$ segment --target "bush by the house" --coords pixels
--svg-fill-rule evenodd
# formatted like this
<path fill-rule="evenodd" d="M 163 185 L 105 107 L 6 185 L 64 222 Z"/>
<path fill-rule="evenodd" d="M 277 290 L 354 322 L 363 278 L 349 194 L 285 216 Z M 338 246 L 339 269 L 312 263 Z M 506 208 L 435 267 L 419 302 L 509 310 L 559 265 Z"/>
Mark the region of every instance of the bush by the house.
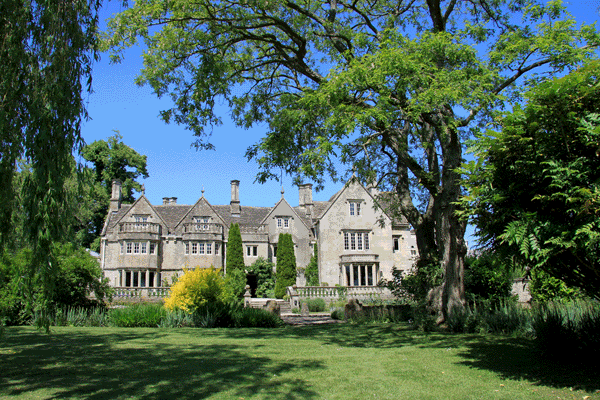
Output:
<path fill-rule="evenodd" d="M 263 298 L 271 298 L 275 297 L 274 293 L 275 281 L 275 277 L 273 272 L 274 268 L 274 264 L 270 261 L 260 256 L 251 266 L 247 267 L 247 272 L 256 276 L 257 286 L 256 293 L 256 297 Z"/>
<path fill-rule="evenodd" d="M 54 275 L 55 287 L 50 298 L 51 310 L 56 310 L 81 307 L 91 309 L 104 306 L 105 299 L 109 299 L 112 291 L 105 278 L 102 278 L 102 272 L 97 261 L 85 249 L 79 248 L 69 243 L 64 244 L 55 244 L 52 249 L 56 264 L 56 274 Z M 32 317 L 25 314 L 25 305 L 29 304 L 33 310 L 41 286 L 36 283 L 40 278 L 38 272 L 30 267 L 32 260 L 32 251 L 26 247 L 14 253 L 4 252 L 0 261 L 0 319 L 4 319 L 7 324 L 22 324 Z M 95 299 L 90 299 L 93 292 Z"/>
<path fill-rule="evenodd" d="M 193 270 L 184 269 L 184 273 L 171 288 L 170 296 L 165 299 L 165 308 L 171 311 L 178 309 L 191 314 L 201 307 L 207 304 L 222 303 L 226 303 L 233 298 L 233 294 L 228 288 L 222 275 L 215 268 L 197 268 Z"/>
<path fill-rule="evenodd" d="M 310 312 L 324 312 L 326 308 L 326 304 L 324 299 L 320 298 L 309 298 L 302 300 L 301 303 L 306 303 Z"/>
<path fill-rule="evenodd" d="M 167 310 L 159 303 L 139 303 L 127 307 L 110 309 L 109 312 L 109 320 L 111 326 L 120 327 L 157 327 L 161 325 L 163 318 L 167 315 Z"/>

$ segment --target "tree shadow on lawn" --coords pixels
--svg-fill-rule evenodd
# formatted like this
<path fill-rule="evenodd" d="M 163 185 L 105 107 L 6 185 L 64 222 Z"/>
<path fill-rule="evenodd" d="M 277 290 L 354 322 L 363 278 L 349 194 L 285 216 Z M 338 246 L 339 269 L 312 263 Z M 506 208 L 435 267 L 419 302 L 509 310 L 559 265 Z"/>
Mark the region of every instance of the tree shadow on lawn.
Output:
<path fill-rule="evenodd" d="M 371 324 L 357 325 L 345 323 L 340 324 L 288 327 L 277 330 L 263 330 L 249 331 L 231 330 L 230 335 L 234 337 L 287 337 L 317 341 L 322 344 L 361 348 L 398 348 L 406 346 L 414 346 L 426 348 L 455 349 L 461 365 L 494 372 L 504 379 L 526 380 L 535 384 L 558 388 L 567 388 L 580 389 L 591 392 L 600 390 L 600 377 L 597 372 L 597 368 L 591 368 L 585 364 L 561 363 L 544 358 L 533 340 L 497 335 L 473 335 L 438 332 L 427 333 L 414 330 L 405 324 Z"/>
<path fill-rule="evenodd" d="M 198 341 L 186 343 L 184 335 L 172 344 L 166 338 L 175 331 L 157 330 L 153 331 L 129 330 L 96 333 L 74 328 L 66 332 L 49 334 L 13 327 L 0 344 L 0 394 L 4 396 L 18 396 L 41 390 L 44 396 L 52 398 L 77 398 L 96 399 L 119 398 L 189 398 L 200 399 L 223 392 L 230 396 L 243 397 L 260 393 L 264 398 L 299 399 L 317 399 L 317 394 L 301 378 L 283 378 L 283 374 L 301 377 L 324 368 L 319 362 L 301 363 L 276 362 L 266 357 L 254 357 L 248 346 L 232 345 L 197 345 Z"/>

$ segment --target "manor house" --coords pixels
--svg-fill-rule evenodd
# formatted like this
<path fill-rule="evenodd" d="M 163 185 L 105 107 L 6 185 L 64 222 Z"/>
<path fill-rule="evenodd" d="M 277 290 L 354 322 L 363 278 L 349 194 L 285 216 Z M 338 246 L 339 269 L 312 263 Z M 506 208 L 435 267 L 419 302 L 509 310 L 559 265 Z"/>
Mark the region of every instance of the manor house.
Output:
<path fill-rule="evenodd" d="M 312 184 L 299 185 L 299 206 L 292 207 L 281 192 L 281 199 L 272 207 L 244 207 L 240 201 L 240 181 L 231 180 L 231 202 L 225 205 L 212 205 L 204 196 L 204 189 L 199 200 L 193 205 L 177 204 L 177 197 L 165 197 L 161 205 L 152 205 L 143 193 L 133 204 L 121 204 L 121 183 L 114 180 L 108 214 L 102 234 L 100 262 L 104 273 L 112 286 L 120 288 L 150 288 L 170 285 L 174 276 L 182 273 L 183 268 L 211 267 L 226 269 L 228 232 L 232 223 L 238 223 L 240 227 L 246 265 L 250 265 L 261 256 L 276 263 L 279 233 L 292 233 L 298 270 L 297 286 L 304 286 L 305 280 L 302 271 L 308 264 L 317 244 L 319 281 L 322 286 L 375 286 L 383 278 L 391 278 L 392 269 L 409 270 L 417 256 L 415 235 L 406 221 L 390 218 L 377 204 L 372 191 L 352 179 L 327 201 L 313 201 Z"/>

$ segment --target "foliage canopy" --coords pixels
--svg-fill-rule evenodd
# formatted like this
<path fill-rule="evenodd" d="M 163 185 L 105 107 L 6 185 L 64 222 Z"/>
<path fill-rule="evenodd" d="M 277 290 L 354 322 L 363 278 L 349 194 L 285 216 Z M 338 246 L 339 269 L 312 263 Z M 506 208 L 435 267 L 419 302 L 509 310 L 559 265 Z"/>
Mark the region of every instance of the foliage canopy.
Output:
<path fill-rule="evenodd" d="M 47 309 L 55 287 L 56 263 L 52 259 L 51 243 L 63 237 L 64 229 L 62 222 L 68 201 L 64 182 L 72 174 L 73 152 L 81 149 L 82 141 L 80 135 L 81 122 L 87 118 L 83 94 L 91 89 L 91 66 L 96 57 L 96 30 L 101 0 L 46 1 L 26 0 L 3 0 L 0 4 L 0 96 L 0 200 L 0 243 L 4 243 L 11 231 L 10 220 L 15 207 L 13 181 L 17 160 L 25 156 L 31 164 L 32 172 L 24 183 L 23 207 L 27 215 L 24 231 L 33 250 L 31 268 L 39 272 L 42 290 L 40 306 Z"/>
<path fill-rule="evenodd" d="M 103 45 L 113 50 L 113 59 L 119 62 L 122 50 L 142 38 L 148 47 L 138 84 L 149 84 L 158 96 L 169 94 L 176 101 L 173 108 L 162 112 L 163 119 L 185 125 L 197 135 L 197 146 L 211 149 L 209 128 L 221 122 L 214 106 L 223 101 L 231 108 L 234 121 L 243 128 L 265 121 L 268 125 L 267 135 L 246 152 L 260 163 L 259 181 L 275 178 L 280 168 L 300 181 L 309 178 L 322 187 L 325 176 L 339 177 L 335 162 L 338 158 L 363 181 L 387 193 L 390 215 L 402 214 L 416 230 L 420 258 L 439 260 L 444 271 L 442 304 L 444 311 L 464 304 L 463 273 L 465 223 L 457 217 L 464 138 L 480 128 L 505 100 L 518 98 L 524 82 L 531 83 L 576 64 L 593 55 L 600 38 L 592 26 L 578 26 L 566 15 L 560 1 L 554 0 L 545 5 L 536 0 L 445 0 L 339 1 L 235 0 L 231 1 L 143 0 L 116 16 L 110 23 Z"/>
<path fill-rule="evenodd" d="M 502 130 L 481 137 L 475 147 L 479 160 L 470 164 L 469 196 L 464 200 L 470 201 L 472 216 L 484 245 L 509 255 L 526 268 L 538 269 L 570 285 L 582 288 L 592 296 L 598 297 L 600 292 L 600 119 L 597 108 L 600 103 L 600 63 L 595 61 L 566 76 L 543 83 L 527 94 L 528 104 L 524 107 L 517 106 L 500 120 Z"/>

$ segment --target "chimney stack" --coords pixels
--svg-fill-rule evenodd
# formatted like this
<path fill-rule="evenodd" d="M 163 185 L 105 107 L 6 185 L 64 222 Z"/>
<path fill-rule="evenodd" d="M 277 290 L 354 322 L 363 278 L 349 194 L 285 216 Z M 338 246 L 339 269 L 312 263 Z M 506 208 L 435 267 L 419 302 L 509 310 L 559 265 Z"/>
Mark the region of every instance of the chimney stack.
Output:
<path fill-rule="evenodd" d="M 232 215 L 235 216 L 240 216 L 241 211 L 240 207 L 239 192 L 239 185 L 240 181 L 238 180 L 232 180 L 231 183 L 231 195 L 230 210 Z"/>
<path fill-rule="evenodd" d="M 163 197 L 163 205 L 176 204 L 177 204 L 177 197 Z"/>
<path fill-rule="evenodd" d="M 110 201 L 109 212 L 116 212 L 120 209 L 122 198 L 122 184 L 120 180 L 116 179 L 112 183 L 112 192 Z"/>
<path fill-rule="evenodd" d="M 299 205 L 304 211 L 309 218 L 312 214 L 313 210 L 312 189 L 312 184 L 307 184 L 299 185 Z"/>

